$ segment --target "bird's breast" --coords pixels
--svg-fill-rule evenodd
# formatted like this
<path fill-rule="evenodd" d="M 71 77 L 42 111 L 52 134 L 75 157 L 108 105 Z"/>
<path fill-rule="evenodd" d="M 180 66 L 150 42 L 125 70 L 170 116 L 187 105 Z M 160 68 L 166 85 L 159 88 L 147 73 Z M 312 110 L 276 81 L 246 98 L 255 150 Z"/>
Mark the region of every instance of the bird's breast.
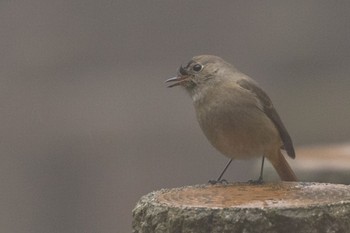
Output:
<path fill-rule="evenodd" d="M 272 147 L 280 144 L 280 140 L 278 132 L 275 126 L 262 110 L 258 108 L 255 100 L 249 96 L 245 96 L 245 93 L 222 93 L 218 95 L 207 96 L 199 101 L 194 103 L 196 111 L 197 118 L 201 128 L 206 136 L 213 146 L 228 157 L 237 158 L 247 158 L 255 156 L 262 156 L 264 152 Z"/>

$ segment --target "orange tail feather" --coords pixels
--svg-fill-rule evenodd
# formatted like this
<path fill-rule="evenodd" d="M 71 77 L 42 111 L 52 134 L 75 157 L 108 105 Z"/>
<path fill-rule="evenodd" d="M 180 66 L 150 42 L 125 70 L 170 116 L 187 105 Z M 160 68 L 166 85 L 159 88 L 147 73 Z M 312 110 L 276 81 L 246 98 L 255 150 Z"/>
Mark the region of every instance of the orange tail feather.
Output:
<path fill-rule="evenodd" d="M 278 150 L 279 155 L 278 156 L 274 156 L 273 159 L 269 159 L 271 163 L 275 169 L 279 176 L 282 181 L 297 181 L 297 178 L 295 174 L 289 165 L 287 161 L 284 157 L 282 153 L 279 151 Z"/>

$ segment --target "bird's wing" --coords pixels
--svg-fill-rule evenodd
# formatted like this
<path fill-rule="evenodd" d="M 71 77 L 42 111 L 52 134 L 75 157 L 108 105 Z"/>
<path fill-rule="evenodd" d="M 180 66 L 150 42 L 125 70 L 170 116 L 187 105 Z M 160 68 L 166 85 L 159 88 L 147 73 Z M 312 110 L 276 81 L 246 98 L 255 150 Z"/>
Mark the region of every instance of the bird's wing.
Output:
<path fill-rule="evenodd" d="M 277 112 L 273 106 L 271 101 L 267 94 L 259 87 L 252 81 L 248 79 L 241 79 L 237 81 L 237 84 L 243 88 L 249 91 L 257 97 L 262 107 L 263 112 L 268 116 L 275 125 L 279 132 L 279 133 L 284 145 L 283 149 L 285 149 L 287 153 L 291 158 L 295 158 L 295 153 L 293 145 L 291 138 L 286 129 L 279 116 Z"/>

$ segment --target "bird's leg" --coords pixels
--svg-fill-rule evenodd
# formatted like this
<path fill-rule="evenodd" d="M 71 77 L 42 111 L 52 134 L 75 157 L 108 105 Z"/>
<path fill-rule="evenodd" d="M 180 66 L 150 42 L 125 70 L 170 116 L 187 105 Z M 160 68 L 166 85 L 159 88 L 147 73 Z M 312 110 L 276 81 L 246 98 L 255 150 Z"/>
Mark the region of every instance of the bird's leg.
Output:
<path fill-rule="evenodd" d="M 231 163 L 233 159 L 230 159 L 221 173 L 217 179 L 218 180 L 209 180 L 209 182 L 207 183 L 213 184 L 222 183 L 220 184 L 226 183 L 226 184 L 228 183 L 227 180 L 223 179 L 222 178 L 227 169 Z"/>
<path fill-rule="evenodd" d="M 262 159 L 260 174 L 259 178 L 256 180 L 249 180 L 248 182 L 252 184 L 262 184 L 263 182 L 263 172 L 264 166 L 265 156 L 263 156 Z"/>

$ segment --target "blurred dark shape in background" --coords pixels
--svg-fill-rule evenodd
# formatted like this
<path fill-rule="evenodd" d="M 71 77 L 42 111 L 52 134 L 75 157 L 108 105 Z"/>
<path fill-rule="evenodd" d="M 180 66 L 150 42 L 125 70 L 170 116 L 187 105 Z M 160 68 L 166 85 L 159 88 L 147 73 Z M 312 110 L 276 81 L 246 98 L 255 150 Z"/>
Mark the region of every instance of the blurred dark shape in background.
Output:
<path fill-rule="evenodd" d="M 156 189 L 202 183 L 217 177 L 227 160 L 211 147 L 198 127 L 190 98 L 179 89 L 168 90 L 162 81 L 176 74 L 176 69 L 194 55 L 205 54 L 219 55 L 258 81 L 271 97 L 297 147 L 301 145 L 344 142 L 349 141 L 350 59 L 350 1 L 239 1 L 223 4 L 216 1 L 100 1 L 21 0 L 0 2 L 0 155 L 0 232 L 62 232 L 131 232 L 131 210 L 142 195 Z M 254 169 L 256 161 L 235 161 L 225 176 L 227 180 L 243 181 L 257 177 L 259 171 Z"/>

